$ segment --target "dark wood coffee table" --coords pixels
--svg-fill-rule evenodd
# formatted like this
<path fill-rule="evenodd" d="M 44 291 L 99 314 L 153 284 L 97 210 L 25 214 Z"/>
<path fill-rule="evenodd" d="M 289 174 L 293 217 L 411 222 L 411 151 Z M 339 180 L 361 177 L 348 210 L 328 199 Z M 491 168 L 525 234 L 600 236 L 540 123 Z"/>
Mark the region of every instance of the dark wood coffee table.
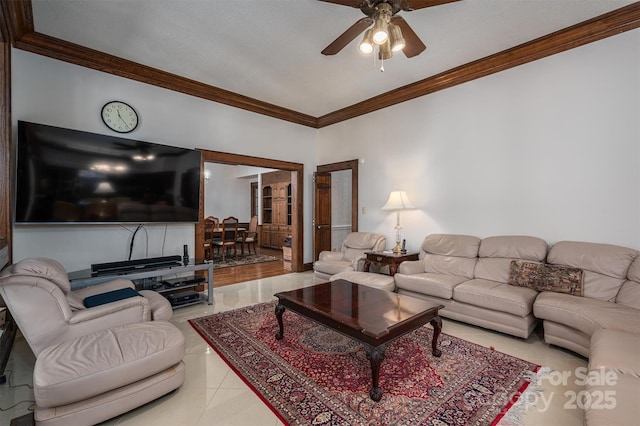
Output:
<path fill-rule="evenodd" d="M 437 341 L 441 332 L 442 322 L 437 312 L 445 306 L 424 300 L 376 289 L 342 280 L 338 280 L 331 282 L 275 294 L 278 299 L 278 304 L 275 309 L 280 331 L 275 336 L 279 341 L 285 335 L 282 317 L 286 308 L 363 343 L 371 365 L 372 385 L 370 396 L 374 401 L 380 401 L 383 392 L 378 388 L 380 367 L 385 355 L 386 346 L 389 342 L 430 322 L 434 329 L 432 344 L 432 354 L 437 357 L 441 357 L 441 352 L 437 347 Z"/>

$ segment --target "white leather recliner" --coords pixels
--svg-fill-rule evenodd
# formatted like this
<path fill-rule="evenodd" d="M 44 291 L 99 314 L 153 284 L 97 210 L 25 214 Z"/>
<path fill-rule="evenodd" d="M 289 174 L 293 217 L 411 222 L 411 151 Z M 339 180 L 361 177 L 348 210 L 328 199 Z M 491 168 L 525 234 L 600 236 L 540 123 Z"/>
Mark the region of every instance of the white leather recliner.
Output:
<path fill-rule="evenodd" d="M 339 252 L 329 251 L 324 251 L 319 254 L 319 258 L 314 264 L 314 276 L 319 279 L 329 280 L 332 275 L 346 271 L 362 271 L 366 257 L 366 252 L 373 251 L 383 251 L 386 245 L 386 237 L 380 234 L 367 232 L 351 232 L 345 239 Z"/>
<path fill-rule="evenodd" d="M 56 260 L 39 258 L 23 260 L 5 269 L 0 275 L 0 295 L 36 357 L 33 376 L 33 385 L 35 401 L 34 420 L 40 426 L 90 425 L 100 423 L 151 401 L 181 386 L 185 376 L 184 362 L 185 348 L 184 334 L 167 320 L 172 316 L 171 305 L 162 295 L 141 290 L 140 295 L 88 308 L 84 308 L 83 299 L 89 296 L 134 286 L 131 281 L 121 279 L 71 292 L 67 273 Z"/>
<path fill-rule="evenodd" d="M 144 297 L 133 297 L 90 308 L 84 308 L 83 301 L 86 297 L 128 287 L 135 288 L 130 280 L 118 279 L 108 282 L 72 291 L 66 270 L 57 260 L 42 258 L 28 258 L 7 267 L 0 275 L 0 294 L 17 325 L 36 357 L 44 349 L 55 344 L 94 332 L 128 324 L 157 320 L 170 320 L 172 316 L 171 304 L 161 295 L 149 290 L 138 292 Z"/>

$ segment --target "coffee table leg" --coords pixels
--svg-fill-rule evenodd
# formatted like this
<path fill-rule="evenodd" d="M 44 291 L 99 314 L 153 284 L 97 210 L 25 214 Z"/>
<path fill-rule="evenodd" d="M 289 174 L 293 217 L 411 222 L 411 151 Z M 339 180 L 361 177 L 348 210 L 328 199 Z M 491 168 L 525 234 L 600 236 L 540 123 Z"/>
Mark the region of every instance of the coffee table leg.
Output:
<path fill-rule="evenodd" d="M 438 339 L 441 332 L 442 326 L 442 321 L 439 316 L 435 316 L 430 322 L 434 329 L 432 341 L 432 354 L 436 357 L 440 357 L 442 353 L 441 350 L 437 349 Z"/>
<path fill-rule="evenodd" d="M 367 358 L 370 360 L 372 375 L 372 388 L 370 394 L 371 399 L 377 402 L 382 398 L 382 392 L 379 388 L 379 376 L 380 368 L 381 364 L 385 357 L 386 345 L 382 345 L 375 347 L 373 347 L 365 344 Z"/>
<path fill-rule="evenodd" d="M 285 306 L 280 304 L 278 304 L 275 309 L 275 313 L 279 326 L 279 331 L 275 336 L 276 340 L 280 340 L 283 338 L 283 334 L 284 330 L 282 317 L 285 310 Z"/>

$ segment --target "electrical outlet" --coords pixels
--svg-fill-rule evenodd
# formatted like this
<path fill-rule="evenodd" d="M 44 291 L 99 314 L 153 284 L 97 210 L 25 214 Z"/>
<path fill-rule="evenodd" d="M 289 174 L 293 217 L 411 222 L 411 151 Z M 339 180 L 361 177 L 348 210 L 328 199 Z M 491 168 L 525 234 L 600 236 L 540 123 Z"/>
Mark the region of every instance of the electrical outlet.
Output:
<path fill-rule="evenodd" d="M 362 207 L 362 214 L 366 214 L 367 210 L 366 207 Z"/>

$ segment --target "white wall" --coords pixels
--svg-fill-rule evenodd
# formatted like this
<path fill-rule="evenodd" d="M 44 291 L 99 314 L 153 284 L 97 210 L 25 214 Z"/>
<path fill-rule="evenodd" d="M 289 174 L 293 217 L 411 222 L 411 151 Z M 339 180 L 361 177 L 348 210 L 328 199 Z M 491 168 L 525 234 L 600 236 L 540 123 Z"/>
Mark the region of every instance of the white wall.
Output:
<path fill-rule="evenodd" d="M 129 136 L 133 139 L 304 163 L 304 262 L 311 262 L 312 173 L 316 165 L 360 158 L 366 161 L 360 167 L 360 206 L 368 208 L 366 214 L 359 213 L 359 229 L 384 233 L 392 243 L 395 214 L 380 210 L 392 189 L 404 189 L 418 209 L 401 213 L 408 249 L 416 249 L 426 234 L 437 232 L 463 233 L 481 236 L 505 234 L 538 235 L 551 243 L 566 239 L 618 244 L 640 249 L 640 30 L 635 30 L 326 128 L 318 131 L 13 49 L 12 73 L 13 119 L 109 134 L 98 116 L 103 103 L 117 98 L 133 105 L 142 117 L 140 127 Z M 14 259 L 43 255 L 58 259 L 69 269 L 87 268 L 90 263 L 124 259 L 133 227 L 104 226 L 22 227 L 14 228 Z M 148 226 L 148 251 L 144 232 L 137 237 L 133 257 L 180 254 L 183 243 L 193 248 L 193 225 L 167 226 Z"/>
<path fill-rule="evenodd" d="M 417 249 L 426 234 L 441 232 L 484 236 L 507 234 L 537 235 L 551 243 L 561 240 L 577 240 L 617 244 L 640 249 L 640 29 L 626 33 L 370 114 L 322 129 L 319 135 L 319 165 L 355 158 L 366 159 L 360 170 L 359 202 L 368 212 L 359 216 L 359 229 L 387 234 L 389 248 L 393 239 L 394 213 L 380 211 L 391 190 L 404 189 L 418 210 L 403 212 L 401 217 L 408 248 Z"/>
<path fill-rule="evenodd" d="M 100 110 L 103 104 L 111 100 L 122 100 L 133 106 L 140 115 L 140 126 L 128 138 L 190 148 L 204 148 L 213 150 L 302 163 L 305 168 L 305 182 L 311 182 L 310 176 L 316 165 L 316 145 L 317 130 L 241 110 L 152 86 L 13 49 L 12 54 L 12 115 L 15 129 L 18 119 L 97 133 L 112 134 L 101 121 Z M 92 263 L 125 260 L 128 252 L 131 233 L 119 226 L 102 225 L 88 226 L 20 226 L 14 228 L 13 259 L 17 260 L 33 256 L 43 256 L 58 259 L 68 270 L 85 269 Z M 182 254 L 182 244 L 189 244 L 191 254 L 194 249 L 194 225 L 169 225 L 165 236 L 165 225 L 146 226 L 149 242 L 147 246 L 142 230 L 137 237 L 132 258 L 151 256 Z M 305 222 L 304 243 L 304 262 L 310 262 L 312 255 L 312 240 L 310 222 Z M 304 189 L 304 218 L 311 218 L 311 184 L 307 183 Z"/>
<path fill-rule="evenodd" d="M 231 216 L 235 217 L 241 222 L 249 222 L 251 214 L 250 196 L 251 194 L 251 182 L 258 180 L 239 177 L 237 175 L 238 166 L 225 164 L 205 163 L 205 169 L 210 172 L 210 178 L 204 182 L 204 217 L 215 216 L 221 221 L 225 218 Z"/>

